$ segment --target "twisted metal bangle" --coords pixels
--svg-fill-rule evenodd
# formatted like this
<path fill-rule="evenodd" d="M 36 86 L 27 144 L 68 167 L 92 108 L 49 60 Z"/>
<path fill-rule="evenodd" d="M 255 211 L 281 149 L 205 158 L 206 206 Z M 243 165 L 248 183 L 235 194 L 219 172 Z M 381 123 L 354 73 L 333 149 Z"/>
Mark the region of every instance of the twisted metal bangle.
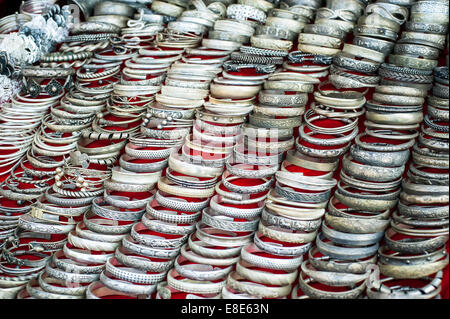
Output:
<path fill-rule="evenodd" d="M 424 117 L 424 120 L 425 124 L 435 130 L 442 132 L 449 132 L 449 126 L 447 125 L 439 125 L 434 123 L 434 120 L 430 119 L 428 114 L 427 113 Z"/>
<path fill-rule="evenodd" d="M 240 72 L 241 69 L 254 68 L 257 74 L 258 73 L 265 73 L 267 74 L 272 73 L 276 71 L 276 66 L 274 65 L 251 63 L 246 64 L 244 63 L 233 63 L 232 61 L 228 61 L 223 64 L 223 66 L 226 71 L 233 72 Z"/>
<path fill-rule="evenodd" d="M 316 64 L 331 65 L 333 61 L 333 56 L 316 55 L 316 54 L 305 53 L 300 51 L 293 51 L 288 54 L 288 58 L 289 62 L 294 63 L 303 63 L 307 61 Z"/>
<path fill-rule="evenodd" d="M 247 54 L 258 55 L 270 57 L 284 57 L 288 55 L 288 52 L 286 52 L 281 50 L 277 50 L 265 49 L 248 46 L 241 46 L 240 48 L 240 52 Z"/>

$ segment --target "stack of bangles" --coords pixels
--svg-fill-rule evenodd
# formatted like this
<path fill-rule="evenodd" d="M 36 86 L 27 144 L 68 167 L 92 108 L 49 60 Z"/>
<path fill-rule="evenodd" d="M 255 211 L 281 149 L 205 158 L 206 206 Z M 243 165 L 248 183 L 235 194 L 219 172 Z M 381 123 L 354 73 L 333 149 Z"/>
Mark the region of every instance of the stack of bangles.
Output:
<path fill-rule="evenodd" d="M 226 279 L 236 261 L 242 237 L 248 238 L 246 229 L 254 227 L 255 221 L 240 222 L 230 216 L 226 217 L 214 208 L 217 195 L 213 196 L 220 185 L 219 180 L 222 174 L 222 183 L 225 178 L 224 165 L 231 158 L 234 146 L 240 136 L 242 123 L 246 121 L 246 115 L 253 110 L 253 101 L 259 90 L 260 85 L 246 82 L 244 77 L 239 78 L 228 74 L 226 68 L 222 70 L 222 66 L 243 43 L 247 43 L 254 31 L 252 26 L 246 24 L 247 18 L 257 12 L 259 17 L 265 16 L 264 12 L 250 6 L 235 4 L 223 9 L 219 17 L 240 14 L 233 23 L 241 27 L 236 34 L 222 28 L 232 20 L 217 20 L 206 38 L 202 39 L 202 47 L 194 49 L 187 48 L 184 71 L 181 64 L 168 71 L 168 78 L 178 79 L 180 75 L 186 76 L 188 62 L 192 67 L 193 80 L 202 78 L 207 84 L 208 101 L 201 103 L 203 107 L 196 110 L 191 134 L 185 136 L 183 145 L 179 151 L 171 153 L 166 176 L 158 184 L 159 192 L 164 191 L 156 202 L 163 207 L 169 204 L 177 216 L 184 211 L 194 212 L 190 231 L 186 233 L 186 240 L 167 275 L 167 280 L 159 285 L 157 298 L 166 299 L 204 298 L 211 299 L 220 298 Z M 211 10 L 216 9 L 211 3 Z"/>
<path fill-rule="evenodd" d="M 73 1 L 71 6 L 60 8 L 51 0 L 25 0 L 18 14 L 0 18 L 0 299 L 448 299 L 449 229 L 449 141 L 448 0 L 143 0 Z M 36 28 L 37 20 L 47 21 L 47 27 Z M 17 88 L 3 85 L 15 80 Z"/>
<path fill-rule="evenodd" d="M 374 299 L 391 298 L 404 298 L 414 294 L 414 298 L 427 299 L 438 298 L 441 291 L 442 271 L 449 263 L 448 249 L 449 227 L 449 159 L 448 154 L 449 150 L 448 141 L 449 107 L 448 66 L 434 69 L 435 84 L 446 86 L 446 93 L 442 94 L 440 90 L 433 91 L 427 98 L 428 109 L 417 141 L 412 148 L 412 161 L 405 177 L 402 181 L 402 189 L 396 209 L 393 213 L 389 226 L 384 235 L 384 244 L 378 250 L 378 265 L 381 276 L 379 280 L 375 280 L 367 290 L 367 296 Z M 420 289 L 415 287 L 422 287 L 424 281 L 429 289 Z"/>

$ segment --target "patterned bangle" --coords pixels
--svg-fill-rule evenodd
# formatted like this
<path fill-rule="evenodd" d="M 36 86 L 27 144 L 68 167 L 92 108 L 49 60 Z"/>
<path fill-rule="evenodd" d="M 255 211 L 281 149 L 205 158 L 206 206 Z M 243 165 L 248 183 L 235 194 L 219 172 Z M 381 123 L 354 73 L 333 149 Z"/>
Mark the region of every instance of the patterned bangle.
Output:
<path fill-rule="evenodd" d="M 81 52 L 77 53 L 67 52 L 62 53 L 60 52 L 56 52 L 54 53 L 50 53 L 43 56 L 40 61 L 43 62 L 64 62 L 80 60 L 84 60 L 92 57 L 94 53 L 90 52 Z"/>
<path fill-rule="evenodd" d="M 253 63 L 233 63 L 233 61 L 228 61 L 223 64 L 223 66 L 227 72 L 240 72 L 242 68 L 243 69 L 249 69 L 254 68 L 256 73 L 263 73 L 268 74 L 272 73 L 276 71 L 276 66 L 274 65 L 265 64 Z"/>
<path fill-rule="evenodd" d="M 266 15 L 263 11 L 252 6 L 246 5 L 234 4 L 232 4 L 228 6 L 227 11 L 227 17 L 237 20 L 254 20 L 264 24 L 266 20 Z"/>
<path fill-rule="evenodd" d="M 283 58 L 279 57 L 269 57 L 258 55 L 250 54 L 246 54 L 239 52 L 233 52 L 231 55 L 231 60 L 236 61 L 238 61 L 238 63 L 242 63 L 261 64 L 272 65 L 277 64 L 279 65 L 283 63 Z"/>
<path fill-rule="evenodd" d="M 109 40 L 112 36 L 117 36 L 117 34 L 111 33 L 100 33 L 96 34 L 82 34 L 78 35 L 68 36 L 64 39 L 64 42 L 97 42 Z"/>
<path fill-rule="evenodd" d="M 254 47 L 250 46 L 241 46 L 240 48 L 240 52 L 247 54 L 258 55 L 262 56 L 275 57 L 284 57 L 288 55 L 288 52 L 280 50 L 275 50 L 259 48 Z"/>
<path fill-rule="evenodd" d="M 431 128 L 437 131 L 444 132 L 449 132 L 449 126 L 447 125 L 439 125 L 434 123 L 434 120 L 430 119 L 429 115 L 427 113 L 424 118 L 424 123 Z"/>
<path fill-rule="evenodd" d="M 333 56 L 316 55 L 314 54 L 306 53 L 299 51 L 293 51 L 288 54 L 288 60 L 292 63 L 303 63 L 307 61 L 316 64 L 328 65 L 332 64 L 333 60 Z"/>

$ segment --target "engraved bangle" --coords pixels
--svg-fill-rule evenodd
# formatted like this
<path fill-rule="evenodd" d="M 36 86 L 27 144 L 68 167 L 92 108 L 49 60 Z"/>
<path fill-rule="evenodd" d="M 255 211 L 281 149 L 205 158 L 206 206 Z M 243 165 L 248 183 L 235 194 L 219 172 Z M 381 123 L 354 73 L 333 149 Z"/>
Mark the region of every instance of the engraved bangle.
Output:
<path fill-rule="evenodd" d="M 406 299 L 404 298 L 413 299 L 433 299 L 440 293 L 441 289 L 442 275 L 442 271 L 440 271 L 433 277 L 426 277 L 426 281 L 429 281 L 429 283 L 419 288 L 414 288 L 402 289 L 403 287 L 398 285 L 391 287 L 383 283 L 390 281 L 395 279 L 389 277 L 385 278 L 380 281 L 379 285 L 372 285 L 367 288 L 366 292 L 367 296 L 371 299 Z"/>
<path fill-rule="evenodd" d="M 167 273 L 167 284 L 173 288 L 177 290 L 189 293 L 204 294 L 215 294 L 219 293 L 225 285 L 225 280 L 218 282 L 193 280 L 187 279 L 176 279 L 177 275 L 181 275 L 174 269 L 173 269 Z"/>
<path fill-rule="evenodd" d="M 414 57 L 402 55 L 395 54 L 391 54 L 390 56 L 389 54 L 389 63 L 401 66 L 403 66 L 416 69 L 425 70 L 431 70 L 437 66 L 438 65 L 438 61 L 437 60 L 427 59 L 422 59 Z"/>
<path fill-rule="evenodd" d="M 281 246 L 275 242 L 275 244 L 270 241 L 266 242 L 260 238 L 265 237 L 261 232 L 257 231 L 254 236 L 254 244 L 260 249 L 270 254 L 282 256 L 301 256 L 307 252 L 311 248 L 311 243 L 307 243 L 296 246 Z"/>
<path fill-rule="evenodd" d="M 222 202 L 225 203 L 222 196 L 214 195 L 210 201 L 210 207 L 212 211 L 219 213 L 228 217 L 234 218 L 253 219 L 259 216 L 265 204 L 262 202 L 257 203 L 257 208 L 238 208 L 226 205 L 221 205 Z"/>
<path fill-rule="evenodd" d="M 228 275 L 228 274 L 232 269 L 232 265 L 222 269 L 220 268 L 215 268 L 215 269 L 211 267 L 211 269 L 207 266 L 196 264 L 189 264 L 183 265 L 183 262 L 188 261 L 184 256 L 179 256 L 175 260 L 174 267 L 177 272 L 182 276 L 191 279 L 201 281 L 209 281 L 218 280 Z"/>
<path fill-rule="evenodd" d="M 310 232 L 306 232 L 280 228 L 280 227 L 269 225 L 265 225 L 264 221 L 261 221 L 257 230 L 263 234 L 263 235 L 278 241 L 293 243 L 299 244 L 312 242 L 316 236 L 319 230 L 317 230 Z"/>
<path fill-rule="evenodd" d="M 101 273 L 100 278 L 100 282 L 104 284 L 105 287 L 131 295 L 150 295 L 156 291 L 157 285 L 155 284 L 151 284 L 147 285 L 143 284 L 138 284 L 130 283 L 124 280 L 118 280 L 111 278 L 111 276 L 116 277 L 107 271 Z"/>
<path fill-rule="evenodd" d="M 274 39 L 264 35 L 254 35 L 250 37 L 250 42 L 252 46 L 263 49 L 274 50 L 283 51 L 287 52 L 291 49 L 293 44 L 292 41 L 276 39 Z"/>
<path fill-rule="evenodd" d="M 283 286 L 292 284 L 296 279 L 298 275 L 298 271 L 296 270 L 291 272 L 275 274 L 267 271 L 257 270 L 250 268 L 252 265 L 242 260 L 240 260 L 236 265 L 236 273 L 241 276 L 253 282 L 271 285 L 274 286 Z"/>
<path fill-rule="evenodd" d="M 321 229 L 324 236 L 331 241 L 338 244 L 352 246 L 368 246 L 379 242 L 383 238 L 384 234 L 384 230 L 379 231 L 374 233 L 352 233 L 337 231 L 339 230 L 329 228 L 325 221 Z"/>
<path fill-rule="evenodd" d="M 143 245 L 134 240 L 131 236 L 126 236 L 122 241 L 122 247 L 130 251 L 139 255 L 143 255 L 147 257 L 152 257 L 160 259 L 172 259 L 179 255 L 180 249 L 179 247 L 175 248 L 165 248 L 151 247 L 147 245 Z"/>
<path fill-rule="evenodd" d="M 296 270 L 301 264 L 303 259 L 302 256 L 297 256 L 290 258 L 281 258 L 261 256 L 254 253 L 264 253 L 264 251 L 260 250 L 255 244 L 251 243 L 246 245 L 242 247 L 241 252 L 241 259 L 250 264 L 256 267 L 261 268 L 271 269 L 288 271 L 288 272 Z"/>
<path fill-rule="evenodd" d="M 345 247 L 334 245 L 334 242 L 323 242 L 324 235 L 321 233 L 319 233 L 316 240 L 317 249 L 323 254 L 330 257 L 343 260 L 356 260 L 366 258 L 375 255 L 378 249 L 379 245 L 378 243 L 365 247 Z"/>
<path fill-rule="evenodd" d="M 178 248 L 184 244 L 187 239 L 187 235 L 179 235 L 171 236 L 175 238 L 167 238 L 160 236 L 149 235 L 139 233 L 142 231 L 148 231 L 147 227 L 141 222 L 134 224 L 131 230 L 130 234 L 133 239 L 139 243 L 153 248 L 169 248 L 173 249 Z"/>
<path fill-rule="evenodd" d="M 110 274 L 116 278 L 126 281 L 138 284 L 149 285 L 154 285 L 161 281 L 165 278 L 166 272 L 156 273 L 146 273 L 142 271 L 136 272 L 134 268 L 126 267 L 119 267 L 124 265 L 121 265 L 115 257 L 109 259 L 106 263 L 106 271 Z"/>
<path fill-rule="evenodd" d="M 252 231 L 256 230 L 259 221 L 258 217 L 251 220 L 241 221 L 235 221 L 234 219 L 227 216 L 219 215 L 221 214 L 207 208 L 202 210 L 202 222 L 207 225 L 218 229 L 234 231 L 239 232 L 245 232 Z"/>
<path fill-rule="evenodd" d="M 290 284 L 288 285 L 272 287 L 268 287 L 261 284 L 257 285 L 254 283 L 247 280 L 236 272 L 232 272 L 227 279 L 227 287 L 252 296 L 256 296 L 266 298 L 276 298 L 283 297 L 287 296 L 290 292 L 292 288 Z"/>
<path fill-rule="evenodd" d="M 208 258 L 197 254 L 190 250 L 186 250 L 187 246 L 188 245 L 184 245 L 181 249 L 181 255 L 185 258 L 192 262 L 209 265 L 218 266 L 229 266 L 233 265 L 238 261 L 239 257 L 223 258 Z"/>
<path fill-rule="evenodd" d="M 323 290 L 318 289 L 311 286 L 311 283 L 316 281 L 312 277 L 306 278 L 306 274 L 302 271 L 299 276 L 299 286 L 302 291 L 311 298 L 318 299 L 356 299 L 362 294 L 366 287 L 365 281 L 363 281 L 359 285 L 355 287 L 351 286 L 346 286 L 350 289 L 343 291 L 339 291 L 339 292 Z"/>
<path fill-rule="evenodd" d="M 233 258 L 240 254 L 241 246 L 233 247 L 229 247 L 221 249 L 215 249 L 216 246 L 207 243 L 197 238 L 196 232 L 189 237 L 188 242 L 188 247 L 195 253 L 199 255 L 204 257 L 221 259 L 222 258 Z"/>

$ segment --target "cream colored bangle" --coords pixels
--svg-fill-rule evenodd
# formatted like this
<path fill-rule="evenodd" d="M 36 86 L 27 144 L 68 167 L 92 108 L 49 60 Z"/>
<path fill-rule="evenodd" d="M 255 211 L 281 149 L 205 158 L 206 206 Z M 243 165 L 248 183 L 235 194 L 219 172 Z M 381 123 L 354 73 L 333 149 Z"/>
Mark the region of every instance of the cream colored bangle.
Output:
<path fill-rule="evenodd" d="M 315 19 L 314 23 L 317 24 L 323 24 L 333 26 L 334 28 L 343 30 L 346 34 L 350 32 L 354 29 L 355 25 L 352 21 L 348 21 L 335 19 L 321 18 L 317 19 Z"/>
<path fill-rule="evenodd" d="M 291 31 L 295 33 L 300 33 L 303 29 L 306 24 L 306 23 L 301 21 L 290 19 L 272 16 L 267 18 L 265 25 L 267 26 L 271 26 L 278 27 Z"/>
<path fill-rule="evenodd" d="M 247 99 L 256 96 L 261 89 L 261 85 L 250 86 L 238 85 L 233 85 L 219 84 L 213 82 L 210 86 L 210 91 L 211 95 L 217 98 L 230 99 Z"/>
<path fill-rule="evenodd" d="M 413 87 L 399 86 L 383 85 L 379 85 L 375 88 L 375 92 L 383 94 L 390 94 L 403 96 L 414 97 L 425 97 L 424 92 L 421 90 Z"/>
<path fill-rule="evenodd" d="M 350 54 L 359 57 L 366 58 L 373 61 L 381 63 L 383 63 L 385 59 L 385 55 L 383 53 L 373 50 L 369 49 L 359 46 L 351 44 L 345 43 L 342 52 Z"/>
<path fill-rule="evenodd" d="M 169 157 L 168 165 L 173 170 L 186 175 L 200 177 L 209 177 L 213 178 L 221 175 L 223 171 L 223 167 L 210 167 L 192 164 L 187 162 L 183 161 L 177 153 L 172 153 Z"/>
<path fill-rule="evenodd" d="M 342 43 L 340 39 L 323 35 L 306 33 L 301 33 L 298 37 L 298 42 L 302 44 L 312 45 L 317 46 L 338 49 Z"/>
<path fill-rule="evenodd" d="M 181 16 L 181 15 L 185 9 L 182 7 L 162 1 L 154 0 L 151 5 L 151 10 L 159 14 L 164 15 L 172 16 L 177 18 Z"/>
<path fill-rule="evenodd" d="M 350 99 L 348 98 L 330 97 L 318 91 L 314 91 L 314 97 L 315 101 L 322 105 L 342 109 L 353 109 L 363 107 L 366 102 L 364 95 L 360 98 L 354 98 Z M 342 92 L 336 91 L 324 91 L 330 93 L 336 93 L 340 94 Z"/>
<path fill-rule="evenodd" d="M 303 115 L 305 111 L 305 107 L 285 108 L 287 107 L 279 108 L 275 107 L 271 107 L 255 106 L 252 110 L 256 113 L 261 114 L 269 116 L 279 116 L 281 113 L 283 116 L 292 117 L 299 116 Z"/>
<path fill-rule="evenodd" d="M 188 100 L 181 98 L 174 97 L 162 95 L 163 94 L 156 94 L 155 99 L 157 102 L 164 106 L 171 108 L 179 108 L 181 107 L 186 108 L 190 108 L 194 109 L 199 108 L 204 105 L 204 99 L 192 100 Z"/>
<path fill-rule="evenodd" d="M 173 277 L 172 273 L 178 273 L 174 268 L 168 272 L 167 277 L 167 284 L 174 289 L 188 293 L 205 294 L 216 294 L 220 293 L 223 287 L 224 287 L 226 283 L 225 279 L 219 282 L 193 280 L 188 278 L 178 280 Z"/>
<path fill-rule="evenodd" d="M 190 250 L 199 255 L 207 258 L 220 259 L 227 258 L 231 258 L 229 257 L 235 258 L 235 256 L 240 254 L 241 246 L 236 247 L 232 247 L 227 249 L 220 249 L 208 248 L 211 247 L 215 247 L 212 245 L 210 245 L 201 240 L 197 241 L 193 241 L 192 238 L 193 235 L 191 235 L 188 240 L 188 246 Z"/>
<path fill-rule="evenodd" d="M 95 241 L 94 240 L 90 240 L 76 236 L 73 231 L 68 234 L 68 242 L 75 247 L 91 251 L 103 251 L 112 252 L 116 250 L 120 245 L 120 241 L 115 243 Z"/>
<path fill-rule="evenodd" d="M 213 79 L 216 75 L 222 71 L 221 66 L 221 64 L 201 65 L 203 64 L 193 64 L 183 63 L 179 61 L 178 61 L 174 63 L 173 63 L 168 73 L 169 74 L 173 73 L 177 71 L 182 72 L 184 71 L 185 74 L 192 75 L 205 75 L 209 76 L 209 78 Z"/>
<path fill-rule="evenodd" d="M 281 216 L 289 218 L 293 218 L 297 220 L 316 220 L 321 218 L 325 213 L 325 208 L 308 208 L 292 207 L 281 205 L 275 203 L 271 200 L 269 195 L 268 199 L 266 202 L 266 207 Z"/>
<path fill-rule="evenodd" d="M 239 4 L 252 6 L 263 11 L 267 13 L 270 9 L 274 8 L 274 4 L 270 2 L 263 0 L 238 0 L 237 3 Z"/>
<path fill-rule="evenodd" d="M 306 213 L 312 210 L 314 211 L 313 214 L 317 213 L 316 209 L 326 209 L 328 202 L 310 203 L 294 202 L 287 199 L 279 196 L 275 189 L 272 189 L 268 194 L 266 204 L 270 202 L 270 206 L 274 208 L 274 211 L 280 207 L 284 207 L 285 205 L 291 208 L 296 209 L 304 210 Z M 277 214 L 282 215 L 284 212 L 277 212 Z M 295 216 L 290 218 L 296 218 Z"/>
<path fill-rule="evenodd" d="M 198 144 L 193 141 L 197 140 L 198 142 L 198 139 L 191 140 L 191 136 L 190 134 L 185 136 L 185 146 L 191 149 L 199 151 L 203 153 L 227 154 L 230 154 L 233 150 L 234 146 L 234 142 L 229 146 L 215 147 L 211 145 L 208 145 Z M 200 142 L 205 142 L 205 140 L 200 140 Z M 214 137 L 212 141 L 213 143 L 214 141 Z M 216 141 L 220 140 L 216 138 Z"/>
<path fill-rule="evenodd" d="M 341 51 L 340 49 L 330 48 L 313 45 L 306 44 L 302 44 L 298 43 L 298 49 L 303 52 L 309 53 L 317 55 L 324 55 L 329 56 L 334 55 L 340 52 Z"/>
<path fill-rule="evenodd" d="M 268 36 L 262 35 L 256 35 L 258 36 L 253 35 L 250 39 L 250 42 L 252 46 L 259 48 L 273 50 L 289 51 L 292 47 L 293 45 L 292 41 L 282 40 L 278 39 L 274 39 Z"/>
<path fill-rule="evenodd" d="M 125 96 L 129 97 L 130 96 L 147 95 L 154 94 L 160 91 L 160 86 L 152 86 L 148 85 L 140 86 L 134 86 L 119 84 L 117 82 L 114 86 L 113 93 L 120 96 Z"/>

